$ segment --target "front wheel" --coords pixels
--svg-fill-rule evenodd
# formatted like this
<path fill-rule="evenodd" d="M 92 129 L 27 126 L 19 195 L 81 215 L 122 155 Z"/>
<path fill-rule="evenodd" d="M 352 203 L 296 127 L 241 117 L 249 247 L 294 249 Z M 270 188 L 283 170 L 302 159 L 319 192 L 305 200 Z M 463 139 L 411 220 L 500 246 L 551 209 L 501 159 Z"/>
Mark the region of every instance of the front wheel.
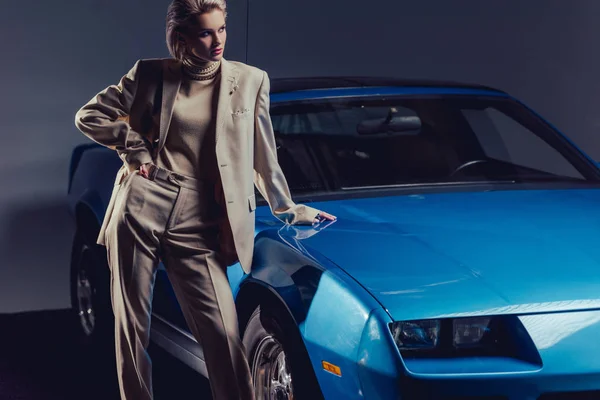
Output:
<path fill-rule="evenodd" d="M 256 308 L 250 318 L 244 332 L 243 339 L 252 376 L 256 400 L 274 400 L 323 399 L 322 395 L 315 378 L 313 369 L 296 327 L 285 322 L 286 318 L 280 315 L 274 310 L 261 305 Z"/>

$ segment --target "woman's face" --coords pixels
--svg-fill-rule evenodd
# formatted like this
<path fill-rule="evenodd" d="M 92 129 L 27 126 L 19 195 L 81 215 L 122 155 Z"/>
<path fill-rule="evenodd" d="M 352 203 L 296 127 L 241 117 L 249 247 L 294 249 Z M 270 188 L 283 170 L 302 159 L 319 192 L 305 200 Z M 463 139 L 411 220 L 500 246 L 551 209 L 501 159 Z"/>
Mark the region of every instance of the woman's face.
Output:
<path fill-rule="evenodd" d="M 181 33 L 181 40 L 183 40 L 188 52 L 203 60 L 210 61 L 219 61 L 222 57 L 227 35 L 226 30 L 224 13 L 219 9 L 215 9 L 209 12 L 197 15 L 191 18 L 191 23 Z"/>

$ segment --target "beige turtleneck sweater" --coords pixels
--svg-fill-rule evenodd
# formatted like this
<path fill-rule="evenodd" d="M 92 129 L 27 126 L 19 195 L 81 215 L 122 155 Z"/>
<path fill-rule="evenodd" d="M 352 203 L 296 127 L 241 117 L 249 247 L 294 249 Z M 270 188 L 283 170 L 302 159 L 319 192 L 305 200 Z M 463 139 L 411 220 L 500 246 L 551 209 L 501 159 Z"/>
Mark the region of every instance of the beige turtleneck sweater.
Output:
<path fill-rule="evenodd" d="M 175 172 L 198 179 L 209 180 L 214 182 L 218 177 L 215 142 L 216 111 L 218 98 L 218 89 L 221 77 L 220 73 L 213 78 L 205 80 L 195 80 L 188 77 L 184 74 L 178 94 L 176 98 L 165 144 L 157 158 L 157 165 Z"/>

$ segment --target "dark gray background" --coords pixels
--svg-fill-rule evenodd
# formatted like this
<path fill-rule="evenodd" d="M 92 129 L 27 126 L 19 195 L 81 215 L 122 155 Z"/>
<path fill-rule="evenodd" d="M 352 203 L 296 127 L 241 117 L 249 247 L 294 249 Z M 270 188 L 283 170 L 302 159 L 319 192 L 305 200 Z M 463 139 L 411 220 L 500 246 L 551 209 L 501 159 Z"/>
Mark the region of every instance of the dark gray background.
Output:
<path fill-rule="evenodd" d="M 272 77 L 291 76 L 364 74 L 454 80 L 491 85 L 510 92 L 540 112 L 594 158 L 600 159 L 599 118 L 596 108 L 600 95 L 600 84 L 596 78 L 600 63 L 596 50 L 600 29 L 600 2 L 593 0 L 421 0 L 417 1 L 385 0 L 360 1 L 350 0 L 249 0 L 229 1 L 229 35 L 225 58 L 247 62 L 267 70 Z M 109 84 L 116 83 L 139 58 L 168 57 L 164 36 L 164 19 L 169 0 L 58 0 L 52 1 L 0 2 L 2 65 L 2 144 L 0 148 L 0 261 L 0 313 L 68 307 L 68 269 L 72 224 L 65 205 L 69 158 L 74 145 L 89 142 L 73 125 L 75 111 Z"/>

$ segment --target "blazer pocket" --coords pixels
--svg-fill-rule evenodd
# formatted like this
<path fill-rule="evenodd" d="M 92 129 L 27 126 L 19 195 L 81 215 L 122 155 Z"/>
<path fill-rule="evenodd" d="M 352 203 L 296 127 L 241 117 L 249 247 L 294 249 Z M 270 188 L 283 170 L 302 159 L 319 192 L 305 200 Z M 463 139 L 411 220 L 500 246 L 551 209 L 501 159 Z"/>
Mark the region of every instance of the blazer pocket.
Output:
<path fill-rule="evenodd" d="M 255 210 L 256 208 L 256 201 L 255 194 L 252 195 L 248 197 L 249 211 L 251 212 Z"/>

